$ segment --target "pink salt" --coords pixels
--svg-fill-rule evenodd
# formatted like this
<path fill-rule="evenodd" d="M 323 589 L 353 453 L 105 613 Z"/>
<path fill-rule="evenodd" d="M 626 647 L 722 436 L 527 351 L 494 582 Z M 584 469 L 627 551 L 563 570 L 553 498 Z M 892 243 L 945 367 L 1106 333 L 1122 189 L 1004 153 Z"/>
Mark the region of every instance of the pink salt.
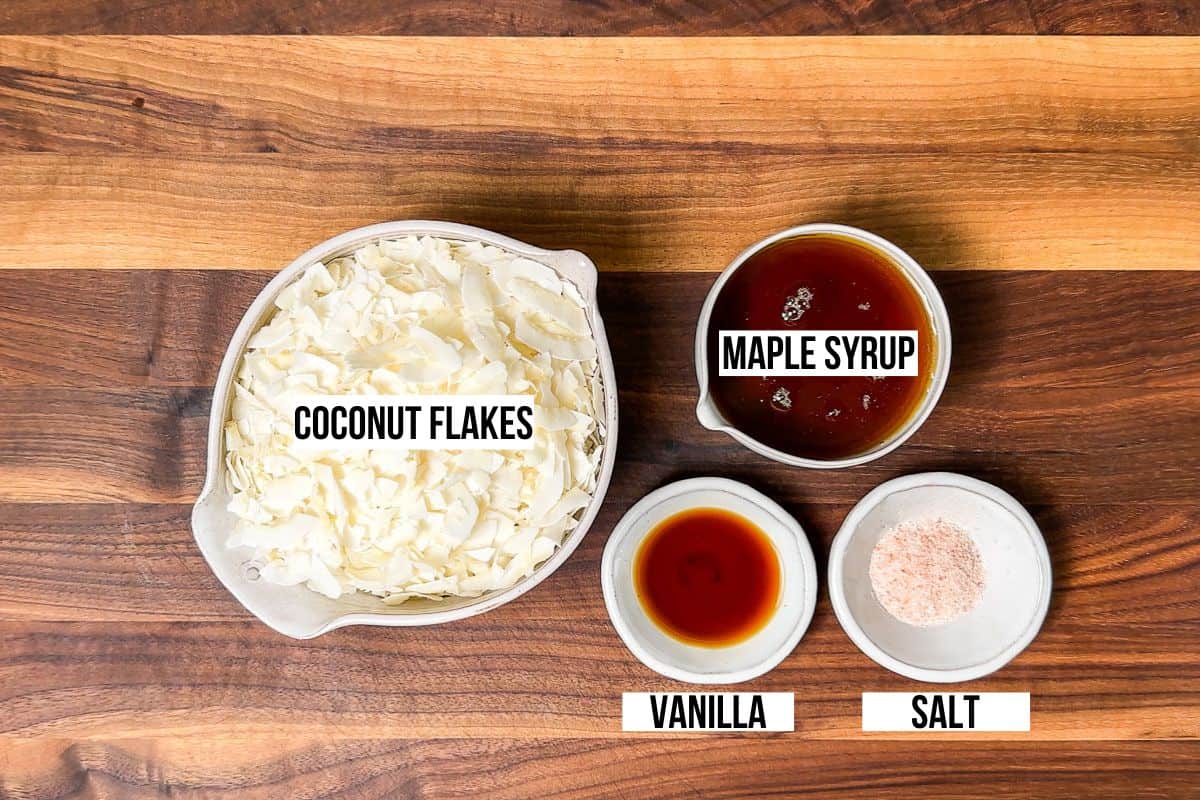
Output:
<path fill-rule="evenodd" d="M 872 551 L 869 568 L 870 581 L 876 597 L 884 608 L 895 618 L 910 625 L 928 627 L 947 624 L 971 611 L 979 601 L 984 589 L 984 568 L 978 549 L 967 533 L 957 525 L 939 519 L 902 523 L 884 532 Z"/>

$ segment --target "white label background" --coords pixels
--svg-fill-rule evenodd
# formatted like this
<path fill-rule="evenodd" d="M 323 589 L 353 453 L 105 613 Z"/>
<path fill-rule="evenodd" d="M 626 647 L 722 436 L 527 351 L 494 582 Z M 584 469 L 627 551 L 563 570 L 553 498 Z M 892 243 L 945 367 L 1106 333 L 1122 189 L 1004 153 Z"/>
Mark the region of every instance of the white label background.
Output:
<path fill-rule="evenodd" d="M 720 330 L 718 338 L 718 377 L 752 377 L 775 376 L 810 377 L 846 376 L 870 377 L 877 376 L 917 376 L 919 360 L 919 335 L 917 330 L 847 330 L 843 331 L 809 330 L 794 331 L 778 330 Z M 907 366 L 902 369 L 848 368 L 845 363 L 847 354 L 844 348 L 835 348 L 841 360 L 837 369 L 830 369 L 825 364 L 827 340 L 839 340 L 843 337 L 869 338 L 892 337 L 898 336 L 912 337 L 915 353 L 907 359 Z M 790 340 L 793 360 L 799 362 L 801 358 L 802 339 L 812 340 L 812 369 L 765 368 L 726 368 L 724 354 L 726 338 L 743 338 L 748 354 L 750 339 L 765 339 L 769 337 L 780 337 Z M 861 350 L 861 344 L 855 358 Z"/>
<path fill-rule="evenodd" d="M 363 451 L 375 449 L 414 450 L 525 450 L 535 447 L 535 439 L 450 439 L 446 437 L 446 424 L 441 425 L 437 438 L 429 436 L 431 408 L 435 406 L 449 407 L 455 420 L 461 420 L 464 410 L 469 406 L 505 406 L 515 408 L 525 407 L 534 408 L 533 394 L 515 395 L 348 395 L 326 396 L 319 395 L 299 396 L 290 404 L 290 421 L 294 420 L 295 407 L 299 405 L 351 408 L 356 407 L 402 406 L 419 409 L 416 415 L 418 436 L 399 439 L 315 439 L 295 440 L 296 450 L 312 452 L 335 451 Z M 409 417 L 405 412 L 406 435 Z"/>
<path fill-rule="evenodd" d="M 1026 732 L 1030 730 L 1030 694 L 1017 692 L 983 692 L 955 693 L 937 692 L 901 693 L 864 692 L 862 696 L 862 730 L 895 732 L 906 731 L 932 732 L 943 731 L 961 731 Z M 916 728 L 912 721 L 915 714 L 912 701 L 919 694 L 931 699 L 921 707 L 928 718 L 933 695 L 941 695 L 948 716 L 949 710 L 949 696 L 955 696 L 956 721 L 963 723 L 964 728 Z M 965 728 L 968 717 L 968 708 L 963 694 L 977 695 L 979 699 L 974 704 L 974 727 Z"/>
<path fill-rule="evenodd" d="M 714 732 L 723 733 L 794 732 L 794 693 L 672 693 L 625 692 L 622 696 L 622 731 Z M 725 719 L 732 722 L 733 699 L 735 695 L 739 698 L 739 718 L 744 721 L 748 720 L 751 698 L 757 695 L 762 697 L 766 726 L 762 728 L 679 728 L 666 725 L 661 728 L 655 728 L 651 702 L 651 696 L 662 698 L 663 694 L 668 697 L 668 703 L 676 695 L 682 696 L 686 704 L 689 697 L 718 695 L 724 697 Z M 668 704 L 667 720 L 670 720 Z"/>

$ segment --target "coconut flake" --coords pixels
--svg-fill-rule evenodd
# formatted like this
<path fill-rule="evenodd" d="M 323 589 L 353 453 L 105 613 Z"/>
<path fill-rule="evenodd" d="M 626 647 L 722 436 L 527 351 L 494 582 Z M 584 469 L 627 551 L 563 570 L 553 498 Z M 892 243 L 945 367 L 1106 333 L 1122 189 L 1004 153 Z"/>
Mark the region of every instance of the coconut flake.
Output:
<path fill-rule="evenodd" d="M 549 267 L 490 246 L 415 236 L 372 243 L 347 256 L 312 265 L 277 297 L 275 314 L 250 340 L 235 380 L 231 418 L 223 430 L 231 510 L 238 518 L 228 545 L 251 548 L 263 580 L 282 585 L 302 584 L 331 598 L 362 590 L 396 605 L 414 597 L 474 596 L 510 586 L 552 555 L 589 503 L 596 484 L 603 443 L 603 397 L 594 345 L 581 293 Z M 289 404 L 299 394 L 418 394 L 426 392 L 472 394 L 528 393 L 534 396 L 536 448 L 524 451 L 296 450 Z"/>

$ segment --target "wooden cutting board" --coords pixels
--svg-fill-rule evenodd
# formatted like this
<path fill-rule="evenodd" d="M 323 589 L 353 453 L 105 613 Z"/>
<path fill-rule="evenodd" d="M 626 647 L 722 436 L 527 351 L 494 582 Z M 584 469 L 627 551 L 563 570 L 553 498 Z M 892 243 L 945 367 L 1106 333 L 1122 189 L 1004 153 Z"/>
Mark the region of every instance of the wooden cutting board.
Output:
<path fill-rule="evenodd" d="M 1200 38 L 1043 37 L 597 38 L 108 37 L 35 35 L 0 40 L 0 797 L 627 797 L 826 793 L 857 797 L 1196 796 L 1200 762 Z M 211 385 L 234 324 L 272 274 L 313 243 L 360 224 L 396 218 L 443 218 L 480 225 L 544 246 L 581 248 L 601 266 L 601 304 L 617 364 L 622 432 L 616 474 L 598 522 L 566 565 L 526 597 L 478 618 L 431 629 L 347 628 L 304 643 L 283 638 L 251 618 L 215 580 L 190 539 L 189 508 L 200 488 Z M 860 733 L 860 692 L 928 689 L 877 667 L 840 630 L 823 589 L 813 625 L 793 656 L 747 689 L 796 692 L 796 733 L 766 737 L 669 738 L 620 734 L 621 692 L 684 689 L 646 670 L 620 643 L 605 614 L 597 570 L 604 542 L 619 516 L 645 492 L 679 477 L 715 474 L 746 481 L 778 500 L 806 526 L 821 564 L 847 508 L 884 479 L 931 468 L 960 471 L 997 483 L 1028 505 L 1045 532 L 1055 568 L 1055 597 L 1042 635 L 1006 669 L 965 689 L 1032 692 L 1031 733 L 915 737 Z M 742 247 L 771 231 L 805 221 L 849 222 L 892 238 L 932 270 L 954 321 L 955 351 L 950 383 L 936 414 L 903 449 L 872 465 L 830 473 L 793 470 L 763 460 L 695 422 L 691 346 L 698 309 L 715 275 Z M 20 0 L 3 31 L 49 33 L 31 0 Z"/>

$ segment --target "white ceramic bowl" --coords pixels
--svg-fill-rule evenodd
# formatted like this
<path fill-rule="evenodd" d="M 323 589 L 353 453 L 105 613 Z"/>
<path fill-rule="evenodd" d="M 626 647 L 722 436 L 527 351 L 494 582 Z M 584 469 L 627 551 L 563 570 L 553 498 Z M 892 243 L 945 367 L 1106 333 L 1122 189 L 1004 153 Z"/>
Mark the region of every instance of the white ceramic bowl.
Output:
<path fill-rule="evenodd" d="M 951 356 L 951 334 L 948 314 L 940 294 L 924 269 L 902 249 L 884 238 L 858 228 L 835 224 L 806 224 L 781 231 L 757 242 L 738 255 L 717 279 L 707 296 L 699 317 L 695 341 L 695 361 L 700 393 L 696 414 L 701 424 L 710 430 L 723 431 L 750 450 L 784 464 L 812 468 L 838 468 L 854 466 L 875 460 L 896 449 L 915 433 L 933 411 L 943 391 L 948 375 Z M 707 358 L 707 333 L 713 308 L 722 288 L 736 270 L 751 257 L 766 248 L 781 241 L 812 235 L 834 235 L 859 242 L 882 254 L 900 269 L 923 300 L 931 322 L 935 338 L 933 374 L 922 401 L 908 421 L 889 438 L 869 451 L 848 458 L 823 460 L 801 457 L 767 446 L 734 427 L 721 414 L 710 394 Z"/>
<path fill-rule="evenodd" d="M 696 478 L 673 483 L 648 494 L 628 511 L 614 529 L 605 548 L 601 570 L 603 594 L 611 621 L 627 647 L 642 663 L 668 678 L 699 684 L 729 684 L 749 680 L 772 669 L 791 653 L 811 623 L 817 596 L 817 574 L 812 551 L 801 525 L 775 502 L 744 484 L 722 478 Z M 781 562 L 780 605 L 764 628 L 745 641 L 732 646 L 712 648 L 689 645 L 666 635 L 648 616 L 638 598 L 633 575 L 634 559 L 644 538 L 657 524 L 676 513 L 697 508 L 720 508 L 739 514 L 754 523 L 769 537 Z"/>
<path fill-rule="evenodd" d="M 615 460 L 617 433 L 617 394 L 612 360 L 596 299 L 597 269 L 584 254 L 573 250 L 547 251 L 483 229 L 440 221 L 396 221 L 367 226 L 346 232 L 310 249 L 278 274 L 254 300 L 235 331 L 224 358 L 214 390 L 208 434 L 206 482 L 192 512 L 193 536 L 213 572 L 245 608 L 278 632 L 296 638 L 310 638 L 345 625 L 410 626 L 435 624 L 465 618 L 496 608 L 524 594 L 554 572 L 576 548 L 594 520 L 606 492 Z M 258 579 L 247 548 L 228 549 L 225 542 L 237 518 L 227 510 L 228 500 L 222 428 L 228 417 L 234 376 L 249 338 L 266 319 L 279 292 L 311 264 L 345 255 L 372 241 L 411 235 L 431 235 L 454 240 L 483 242 L 548 265 L 575 284 L 587 304 L 587 315 L 595 340 L 604 395 L 606 435 L 596 490 L 578 525 L 549 559 L 512 587 L 475 598 L 456 598 L 439 601 L 412 600 L 393 607 L 362 591 L 333 600 L 302 586 L 278 586 Z"/>
<path fill-rule="evenodd" d="M 887 481 L 869 493 L 850 511 L 833 543 L 828 566 L 831 599 L 838 620 L 855 644 L 874 661 L 897 673 L 921 681 L 944 683 L 966 681 L 984 676 L 1007 664 L 1035 638 L 1048 611 L 1053 574 L 1046 544 L 1033 518 L 1011 495 L 990 484 L 955 473 L 923 473 Z M 895 620 L 878 602 L 870 585 L 869 562 L 875 544 L 887 529 L 905 520 L 940 518 L 964 528 L 978 548 L 985 570 L 985 590 L 974 610 L 947 625 L 921 628 Z"/>

